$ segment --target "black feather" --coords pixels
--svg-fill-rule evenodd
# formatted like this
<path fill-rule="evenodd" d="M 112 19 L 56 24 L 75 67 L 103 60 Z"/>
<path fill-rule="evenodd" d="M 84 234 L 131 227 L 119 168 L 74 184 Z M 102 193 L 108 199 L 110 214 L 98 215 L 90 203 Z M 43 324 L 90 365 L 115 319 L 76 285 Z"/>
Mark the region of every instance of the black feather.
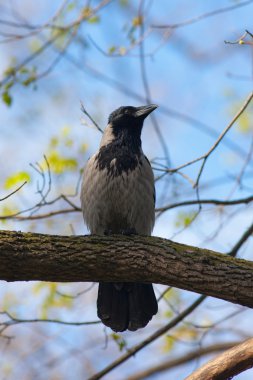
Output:
<path fill-rule="evenodd" d="M 105 146 L 101 147 L 97 156 L 97 168 L 100 170 L 107 169 L 108 174 L 115 176 L 119 176 L 124 172 L 133 171 L 137 166 L 139 162 L 140 156 L 140 151 L 139 147 L 133 150 L 133 143 L 132 148 L 127 144 L 123 144 L 117 140 L 112 142 Z M 111 165 L 111 163 L 116 157 L 116 161 L 114 165 Z"/>
<path fill-rule="evenodd" d="M 148 284 L 132 283 L 132 288 L 129 292 L 129 321 L 128 328 L 131 332 L 141 328 L 145 327 L 152 318 L 152 316 L 156 314 L 158 310 L 157 302 L 155 296 L 152 284 Z"/>
<path fill-rule="evenodd" d="M 126 330 L 128 325 L 128 295 L 126 291 L 125 287 L 119 288 L 117 290 L 117 284 L 109 283 L 99 283 L 98 295 L 97 302 L 97 314 L 104 324 L 109 327 L 116 332 L 120 332 Z"/>
<path fill-rule="evenodd" d="M 106 326 L 117 332 L 121 332 L 127 329 L 134 331 L 147 325 L 147 324 L 157 312 L 158 308 L 152 284 L 126 283 L 100 283 L 99 287 L 97 303 L 97 310 L 98 316 Z"/>

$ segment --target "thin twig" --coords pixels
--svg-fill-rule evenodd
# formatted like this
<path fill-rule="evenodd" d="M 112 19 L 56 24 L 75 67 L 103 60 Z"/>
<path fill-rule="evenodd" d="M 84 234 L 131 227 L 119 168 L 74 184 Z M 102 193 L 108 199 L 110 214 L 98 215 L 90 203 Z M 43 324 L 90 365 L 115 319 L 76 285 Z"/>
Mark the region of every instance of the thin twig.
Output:
<path fill-rule="evenodd" d="M 245 38 L 248 34 L 252 39 L 253 37 L 252 33 L 250 33 L 247 29 L 244 34 L 235 41 L 231 42 L 232 41 L 225 41 L 227 40 L 223 41 L 227 44 L 236 45 L 234 44 L 238 45 L 236 44 L 243 45 L 251 45 L 252 47 L 253 43 L 252 41 L 245 41 Z"/>
<path fill-rule="evenodd" d="M 204 169 L 204 167 L 208 158 L 213 152 L 216 149 L 220 142 L 231 128 L 245 110 L 251 101 L 253 97 L 253 93 L 252 91 L 241 108 L 237 113 L 232 120 L 228 125 L 223 131 L 220 135 L 219 137 L 210 149 L 206 154 L 202 156 L 203 161 L 196 180 L 194 187 L 197 187 L 199 183 L 201 175 Z"/>
<path fill-rule="evenodd" d="M 201 156 L 190 161 L 175 168 L 170 169 L 166 169 L 168 173 L 173 173 L 189 166 L 203 160 L 204 164 L 202 163 L 197 179 L 195 183 L 196 187 L 199 182 L 199 180 L 204 168 L 207 159 L 217 147 L 227 133 L 233 125 L 245 110 L 251 101 L 253 97 L 253 93 L 251 92 L 250 94 L 243 105 L 237 113 L 232 120 L 226 127 L 209 150 L 204 154 Z"/>
<path fill-rule="evenodd" d="M 81 106 L 81 110 L 92 122 L 97 129 L 102 133 L 103 133 L 103 131 L 92 117 L 85 108 L 82 102 L 80 101 Z"/>
<path fill-rule="evenodd" d="M 26 180 L 22 185 L 20 185 L 17 189 L 10 193 L 6 196 L 2 198 L 0 198 L 0 201 L 3 201 L 7 199 L 13 195 L 14 194 L 18 192 L 27 182 Z"/>
<path fill-rule="evenodd" d="M 75 322 L 70 322 L 54 319 L 41 319 L 37 318 L 33 319 L 23 319 L 15 317 L 8 312 L 6 311 L 2 311 L 1 310 L 0 315 L 8 316 L 9 320 L 4 322 L 0 322 L 0 332 L 2 332 L 11 326 L 23 323 L 49 323 L 60 324 L 64 325 L 75 326 L 92 325 L 101 324 L 100 320 L 95 321 Z"/>
<path fill-rule="evenodd" d="M 241 247 L 253 233 L 253 222 L 243 234 L 241 237 L 228 254 L 229 255 L 233 257 L 235 257 L 237 253 Z"/>
<path fill-rule="evenodd" d="M 178 23 L 165 25 L 152 25 L 153 28 L 165 28 L 174 29 L 193 24 L 202 20 L 209 17 L 215 16 L 219 14 L 231 11 L 238 8 L 246 6 L 252 3 L 252 0 L 248 0 L 237 4 L 222 8 L 209 12 L 203 14 L 187 20 Z"/>
<path fill-rule="evenodd" d="M 17 213 L 4 216 L 0 216 L 0 220 L 11 219 L 22 221 L 33 220 L 38 220 L 47 218 L 59 215 L 75 212 L 80 212 L 82 211 L 81 208 L 73 208 L 69 209 L 63 209 L 46 213 L 42 214 L 26 216 L 21 216 L 19 215 L 25 211 L 22 211 Z M 28 211 L 30 210 L 25 210 Z"/>
<path fill-rule="evenodd" d="M 140 35 L 139 37 L 140 41 L 139 45 L 140 55 L 140 62 L 141 74 L 143 85 L 145 92 L 145 99 L 147 104 L 151 104 L 152 103 L 152 99 L 151 92 L 148 80 L 146 65 L 145 56 L 145 52 L 144 39 L 141 39 L 145 32 L 143 20 L 140 26 Z M 155 116 L 155 115 L 151 114 L 150 118 L 151 118 L 152 123 L 164 153 L 167 163 L 168 168 L 170 165 L 170 158 L 169 151 L 159 125 Z M 142 0 L 140 3 L 138 18 L 139 16 L 139 19 L 144 20 L 144 15 L 142 14 L 144 2 Z"/>
<path fill-rule="evenodd" d="M 162 212 L 175 208 L 185 206 L 197 205 L 202 204 L 210 204 L 222 206 L 231 206 L 241 204 L 247 204 L 253 201 L 253 196 L 249 196 L 249 197 L 239 199 L 231 200 L 227 200 L 209 199 L 189 200 L 171 204 L 163 207 L 157 208 L 156 207 L 156 212 Z"/>

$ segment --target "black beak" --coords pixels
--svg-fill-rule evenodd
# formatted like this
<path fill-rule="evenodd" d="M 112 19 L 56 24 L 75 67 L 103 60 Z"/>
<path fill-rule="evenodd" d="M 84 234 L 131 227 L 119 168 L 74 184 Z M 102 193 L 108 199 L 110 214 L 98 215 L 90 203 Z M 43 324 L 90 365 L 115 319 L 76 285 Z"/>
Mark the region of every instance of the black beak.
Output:
<path fill-rule="evenodd" d="M 144 119 L 145 118 L 158 107 L 158 106 L 154 104 L 152 104 L 148 105 L 139 107 L 136 108 L 135 117 L 140 117 Z"/>

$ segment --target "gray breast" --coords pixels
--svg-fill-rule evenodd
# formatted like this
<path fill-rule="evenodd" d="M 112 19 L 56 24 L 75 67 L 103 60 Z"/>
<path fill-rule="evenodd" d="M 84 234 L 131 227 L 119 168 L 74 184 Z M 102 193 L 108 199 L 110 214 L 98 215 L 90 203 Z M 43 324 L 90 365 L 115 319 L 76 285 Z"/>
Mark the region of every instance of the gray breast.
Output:
<path fill-rule="evenodd" d="M 116 169 L 117 165 L 117 158 L 112 159 L 110 163 L 110 168 L 99 169 L 97 162 L 98 155 L 96 153 L 88 162 L 84 170 L 83 180 L 81 192 L 81 200 L 83 213 L 85 221 L 89 229 L 92 234 L 104 234 L 104 230 L 110 230 L 114 233 L 118 233 L 122 230 L 134 228 L 138 234 L 150 235 L 152 231 L 154 223 L 154 209 L 155 205 L 154 196 L 154 178 L 152 170 L 148 161 L 143 154 L 138 157 L 138 161 L 136 166 L 130 170 L 124 170 L 119 173 Z"/>

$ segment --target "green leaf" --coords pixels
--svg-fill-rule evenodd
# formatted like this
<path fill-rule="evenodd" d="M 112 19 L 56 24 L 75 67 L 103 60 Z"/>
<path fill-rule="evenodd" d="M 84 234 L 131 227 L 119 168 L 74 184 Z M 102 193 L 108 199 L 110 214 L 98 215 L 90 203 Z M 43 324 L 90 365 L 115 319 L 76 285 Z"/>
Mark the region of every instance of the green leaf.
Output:
<path fill-rule="evenodd" d="M 40 292 L 41 292 L 45 294 L 43 301 L 41 305 L 41 318 L 46 319 L 51 308 L 60 308 L 62 309 L 63 307 L 68 309 L 72 307 L 73 303 L 73 299 L 67 297 L 63 297 L 58 291 L 58 285 L 60 284 L 54 283 L 44 282 L 40 282 L 34 286 L 33 290 L 36 295 Z"/>
<path fill-rule="evenodd" d="M 18 213 L 20 211 L 15 204 L 8 202 L 8 204 L 4 203 L 3 204 L 0 210 L 0 213 L 2 217 L 12 215 Z M 1 219 L 1 223 L 4 224 L 5 224 L 9 221 L 5 219 Z"/>
<path fill-rule="evenodd" d="M 61 133 L 61 135 L 64 137 L 70 136 L 69 135 L 71 131 L 71 127 L 67 125 L 66 125 L 62 128 Z"/>
<path fill-rule="evenodd" d="M 175 340 L 172 336 L 165 336 L 165 341 L 163 346 L 163 350 L 164 352 L 168 352 L 171 351 L 174 346 Z"/>
<path fill-rule="evenodd" d="M 65 138 L 64 145 L 69 148 L 73 146 L 73 140 L 71 138 L 67 138 L 66 140 Z"/>
<path fill-rule="evenodd" d="M 59 143 L 59 139 L 58 138 L 54 136 L 54 137 L 51 138 L 50 143 L 50 148 L 56 148 L 57 147 Z"/>
<path fill-rule="evenodd" d="M 132 25 L 135 27 L 141 26 L 143 23 L 143 17 L 141 16 L 136 16 L 138 17 L 134 17 L 132 21 Z"/>
<path fill-rule="evenodd" d="M 100 19 L 99 16 L 94 16 L 90 18 L 89 17 L 88 22 L 92 24 L 97 23 L 101 20 Z"/>
<path fill-rule="evenodd" d="M 252 121 L 248 114 L 245 113 L 239 118 L 238 123 L 238 127 L 239 131 L 245 134 L 252 131 Z"/>
<path fill-rule="evenodd" d="M 83 143 L 82 143 L 79 148 L 79 152 L 82 154 L 84 154 L 87 150 L 87 146 L 88 148 L 87 144 Z"/>
<path fill-rule="evenodd" d="M 116 47 L 115 46 L 111 46 L 108 50 L 109 55 L 110 54 L 112 54 L 116 51 Z"/>
<path fill-rule="evenodd" d="M 118 346 L 119 350 L 121 351 L 127 346 L 127 342 L 126 341 L 121 335 L 116 333 L 112 333 L 111 336 L 114 341 L 115 341 Z"/>
<path fill-rule="evenodd" d="M 16 173 L 12 175 L 7 178 L 4 185 L 5 189 L 10 189 L 12 188 L 21 182 L 26 182 L 24 181 L 30 182 L 31 179 L 29 173 L 22 171 L 17 173 Z"/>
<path fill-rule="evenodd" d="M 173 335 L 176 340 L 180 340 L 182 339 L 185 341 L 192 341 L 196 340 L 199 336 L 199 330 L 194 327 L 194 326 L 189 325 L 185 325 L 177 328 Z"/>
<path fill-rule="evenodd" d="M 24 66 L 19 69 L 19 73 L 24 74 L 28 74 L 29 73 L 29 69 L 26 67 Z"/>
<path fill-rule="evenodd" d="M 120 0 L 120 5 L 124 7 L 129 5 L 129 1 L 127 0 Z"/>
<path fill-rule="evenodd" d="M 85 19 L 89 19 L 87 18 L 91 17 L 92 13 L 92 8 L 88 6 L 87 6 L 83 8 L 82 13 L 82 17 Z"/>
<path fill-rule="evenodd" d="M 8 106 L 11 106 L 12 102 L 12 98 L 9 93 L 8 91 L 4 91 L 2 94 L 2 99 L 4 103 Z"/>
<path fill-rule="evenodd" d="M 30 49 L 32 53 L 37 53 L 41 48 L 42 44 L 40 40 L 36 38 L 37 39 L 33 39 L 30 43 Z"/>
<path fill-rule="evenodd" d="M 25 86 L 28 86 L 32 83 L 36 81 L 37 77 L 36 79 L 36 76 L 32 75 L 29 77 L 24 81 L 21 83 Z"/>
<path fill-rule="evenodd" d="M 75 158 L 62 156 L 57 150 L 50 152 L 47 156 L 48 161 L 51 169 L 55 174 L 61 174 L 65 172 L 66 171 L 74 171 L 77 167 L 77 161 Z"/>
<path fill-rule="evenodd" d="M 182 212 L 178 213 L 177 218 L 175 223 L 176 227 L 185 227 L 183 228 L 189 227 L 196 216 L 196 212 L 195 211 L 192 211 L 188 212 Z"/>
<path fill-rule="evenodd" d="M 16 72 L 16 71 L 15 67 L 9 66 L 11 67 L 9 67 L 4 71 L 4 75 L 7 76 L 14 76 Z"/>
<path fill-rule="evenodd" d="M 76 3 L 72 2 L 68 4 L 66 8 L 67 11 L 69 12 L 73 10 L 74 8 L 75 10 L 75 4 Z"/>
<path fill-rule="evenodd" d="M 7 92 L 14 84 L 14 80 L 12 80 L 8 82 L 4 87 L 5 92 Z"/>

